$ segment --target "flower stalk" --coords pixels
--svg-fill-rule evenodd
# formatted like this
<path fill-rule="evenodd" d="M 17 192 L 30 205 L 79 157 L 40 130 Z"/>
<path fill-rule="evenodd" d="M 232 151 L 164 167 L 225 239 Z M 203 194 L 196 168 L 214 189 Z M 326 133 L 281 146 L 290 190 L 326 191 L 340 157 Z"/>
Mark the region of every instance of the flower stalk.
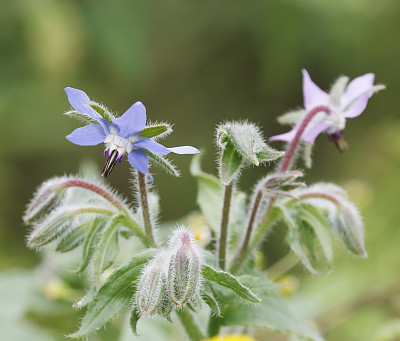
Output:
<path fill-rule="evenodd" d="M 301 139 L 301 137 L 304 131 L 313 118 L 320 112 L 325 112 L 328 116 L 331 112 L 330 108 L 326 106 L 318 106 L 309 111 L 309 112 L 305 117 L 301 123 L 299 128 L 296 133 L 295 137 L 293 139 L 289 144 L 286 152 L 279 169 L 280 172 L 284 172 L 288 170 L 291 164 L 297 148 Z"/>
<path fill-rule="evenodd" d="M 138 176 L 138 180 L 140 199 L 141 206 L 144 225 L 146 235 L 151 241 L 153 245 L 157 245 L 154 236 L 153 228 L 151 220 L 150 210 L 148 200 L 146 177 L 147 176 L 139 171 L 137 171 Z"/>
<path fill-rule="evenodd" d="M 223 271 L 226 265 L 226 257 L 227 239 L 228 231 L 229 217 L 231 202 L 233 187 L 233 182 L 225 187 L 223 207 L 221 224 L 220 237 L 218 251 L 219 265 Z"/>
<path fill-rule="evenodd" d="M 183 310 L 177 310 L 176 313 L 184 328 L 191 341 L 200 341 L 205 339 L 205 337 L 203 333 L 194 319 L 191 313 L 185 309 L 181 309 Z"/>

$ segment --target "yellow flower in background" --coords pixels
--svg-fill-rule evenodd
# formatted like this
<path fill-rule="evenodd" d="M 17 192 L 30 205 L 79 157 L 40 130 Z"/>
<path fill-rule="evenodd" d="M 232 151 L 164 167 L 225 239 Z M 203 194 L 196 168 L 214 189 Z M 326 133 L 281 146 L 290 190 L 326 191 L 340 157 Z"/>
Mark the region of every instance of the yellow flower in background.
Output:
<path fill-rule="evenodd" d="M 257 341 L 253 339 L 253 338 L 246 335 L 238 335 L 240 334 L 235 335 L 231 334 L 233 335 L 217 336 L 215 336 L 209 339 L 203 340 L 204 341 Z"/>
<path fill-rule="evenodd" d="M 210 228 L 209 228 L 205 219 L 204 216 L 198 213 L 193 213 L 188 216 L 186 220 L 186 224 L 190 227 L 191 232 L 195 234 L 195 239 L 200 247 L 204 247 L 211 242 L 211 237 L 212 237 Z"/>
<path fill-rule="evenodd" d="M 287 275 L 280 277 L 276 282 L 283 285 L 280 289 L 281 294 L 287 296 L 291 295 L 292 294 L 299 289 L 299 281 L 296 277 Z"/>

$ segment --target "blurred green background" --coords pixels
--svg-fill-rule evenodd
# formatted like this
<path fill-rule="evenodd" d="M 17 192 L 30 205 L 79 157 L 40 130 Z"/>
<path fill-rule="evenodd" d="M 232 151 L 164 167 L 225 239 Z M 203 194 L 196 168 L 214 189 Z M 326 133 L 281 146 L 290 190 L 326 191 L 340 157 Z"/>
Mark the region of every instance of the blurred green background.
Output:
<path fill-rule="evenodd" d="M 80 124 L 61 115 L 70 108 L 63 89 L 67 86 L 83 89 L 91 98 L 102 102 L 115 112 L 123 113 L 134 101 L 140 100 L 146 105 L 149 119 L 174 123 L 174 133 L 163 142 L 168 146 L 187 144 L 204 148 L 204 169 L 215 173 L 215 147 L 213 143 L 215 125 L 224 120 L 247 119 L 260 124 L 267 136 L 287 131 L 276 124 L 276 117 L 288 110 L 302 106 L 301 69 L 306 68 L 315 82 L 326 90 L 339 75 L 354 77 L 374 71 L 377 82 L 387 85 L 387 90 L 372 98 L 365 113 L 357 119 L 348 122 L 346 136 L 351 149 L 342 156 L 324 136 L 319 137 L 314 152 L 314 164 L 305 181 L 333 181 L 345 186 L 362 211 L 366 227 L 368 259 L 360 260 L 338 249 L 333 273 L 321 278 L 312 278 L 301 269 L 295 269 L 294 274 L 302 279 L 295 301 L 317 324 L 328 340 L 399 340 L 400 318 L 400 212 L 398 208 L 400 152 L 400 121 L 397 108 L 400 86 L 400 2 L 395 0 L 342 0 L 196 1 L 68 0 L 0 0 L 0 179 L 0 270 L 32 267 L 38 262 L 39 256 L 25 247 L 26 227 L 22 224 L 21 215 L 35 188 L 43 181 L 55 175 L 76 173 L 82 160 L 91 159 L 101 168 L 104 162 L 101 146 L 83 148 L 69 143 L 64 137 Z M 163 221 L 173 220 L 195 209 L 195 181 L 189 175 L 190 156 L 174 157 L 183 175 L 177 180 L 155 169 L 155 183 L 162 197 Z M 114 170 L 108 182 L 130 197 L 129 171 L 126 163 Z M 282 247 L 280 234 L 277 230 L 270 238 L 266 252 L 269 265 L 288 251 Z M 253 168 L 246 172 L 239 185 L 248 192 L 255 181 L 269 169 Z M 276 142 L 275 148 L 284 148 Z"/>

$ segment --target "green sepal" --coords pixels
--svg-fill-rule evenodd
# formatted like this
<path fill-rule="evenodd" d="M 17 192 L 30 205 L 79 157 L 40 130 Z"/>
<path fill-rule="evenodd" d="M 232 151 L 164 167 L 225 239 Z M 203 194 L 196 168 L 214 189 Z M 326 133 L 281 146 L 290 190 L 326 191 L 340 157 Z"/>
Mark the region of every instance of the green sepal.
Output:
<path fill-rule="evenodd" d="M 210 290 L 203 289 L 201 292 L 201 296 L 203 300 L 210 308 L 214 315 L 220 317 L 221 315 L 221 310 L 219 305 L 213 294 Z"/>
<path fill-rule="evenodd" d="M 141 316 L 139 312 L 136 308 L 137 307 L 133 307 L 133 308 L 130 315 L 129 324 L 132 332 L 135 336 L 139 336 L 138 332 L 137 331 L 137 324 Z"/>
<path fill-rule="evenodd" d="M 214 282 L 231 290 L 235 292 L 239 296 L 251 302 L 257 303 L 261 302 L 260 298 L 255 294 L 247 287 L 240 283 L 238 279 L 231 274 L 226 272 L 217 270 L 207 265 L 203 265 L 202 270 L 202 274 L 204 278 L 210 281 Z"/>
<path fill-rule="evenodd" d="M 100 116 L 106 120 L 111 123 L 114 118 L 115 120 L 115 117 L 107 108 L 102 105 L 98 103 L 93 101 L 89 101 L 87 104 L 99 114 Z M 96 123 L 98 123 L 97 120 Z"/>
<path fill-rule="evenodd" d="M 69 111 L 64 113 L 64 115 L 68 116 L 68 117 L 76 119 L 81 122 L 88 125 L 91 124 L 98 124 L 98 122 L 89 115 L 87 114 L 78 112 L 73 110 L 74 111 Z"/>
<path fill-rule="evenodd" d="M 56 251 L 61 252 L 63 253 L 68 252 L 76 248 L 82 244 L 84 240 L 85 236 L 85 234 L 91 225 L 91 223 L 85 223 L 75 229 L 67 236 L 60 241 L 56 248 Z"/>
<path fill-rule="evenodd" d="M 223 150 L 227 145 L 230 142 L 241 155 L 246 162 L 253 164 L 257 166 L 261 163 L 275 160 L 283 156 L 285 153 L 272 148 L 266 144 L 259 128 L 254 124 L 247 122 L 229 122 L 220 125 L 217 129 L 217 143 Z"/>
<path fill-rule="evenodd" d="M 229 140 L 221 152 L 221 156 L 219 170 L 219 174 L 221 182 L 227 185 L 231 183 L 234 179 L 238 177 L 241 168 L 243 164 L 243 158 L 241 154 L 237 151 L 232 143 Z"/>
<path fill-rule="evenodd" d="M 149 157 L 151 161 L 152 161 L 170 174 L 174 176 L 179 177 L 180 173 L 178 169 L 173 165 L 171 161 L 166 158 L 166 157 L 154 154 L 151 153 L 146 150 L 145 151 L 146 153 Z"/>
<path fill-rule="evenodd" d="M 168 133 L 172 131 L 171 126 L 168 124 L 157 124 L 159 125 L 146 126 L 143 130 L 139 135 L 140 136 L 148 138 L 151 138 L 156 137 L 163 134 Z"/>
<path fill-rule="evenodd" d="M 105 281 L 96 294 L 95 298 L 90 304 L 82 321 L 79 330 L 69 337 L 77 338 L 85 336 L 100 328 L 104 325 L 116 314 L 122 309 L 130 305 L 134 291 L 134 285 L 141 273 L 142 268 L 155 254 L 157 250 L 149 249 L 135 256 L 129 261 L 117 268 Z"/>

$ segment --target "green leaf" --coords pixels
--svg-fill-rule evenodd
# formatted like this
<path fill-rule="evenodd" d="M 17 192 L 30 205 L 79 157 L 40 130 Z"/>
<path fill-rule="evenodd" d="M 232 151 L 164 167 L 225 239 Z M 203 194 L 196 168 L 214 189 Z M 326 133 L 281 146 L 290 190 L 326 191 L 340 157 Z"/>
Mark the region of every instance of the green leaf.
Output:
<path fill-rule="evenodd" d="M 307 223 L 313 230 L 321 246 L 325 256 L 328 262 L 331 262 L 333 259 L 332 242 L 331 237 L 329 231 L 330 227 L 326 219 L 319 210 L 315 207 L 311 205 L 301 205 L 301 210 L 299 210 L 299 217 L 302 221 Z"/>
<path fill-rule="evenodd" d="M 170 174 L 174 176 L 178 177 L 180 176 L 180 172 L 179 171 L 172 163 L 168 158 L 158 155 L 150 153 L 151 152 L 146 151 L 147 155 L 149 156 L 150 160 L 154 161 L 156 164 L 165 170 Z"/>
<path fill-rule="evenodd" d="M 80 226 L 72 231 L 72 233 L 71 233 L 61 240 L 56 249 L 56 251 L 61 252 L 63 253 L 68 252 L 74 249 L 82 244 L 84 240 L 85 234 L 91 225 L 91 223 L 85 223 Z"/>
<path fill-rule="evenodd" d="M 249 301 L 257 303 L 261 300 L 247 287 L 240 283 L 238 279 L 229 273 L 223 271 L 219 271 L 207 265 L 203 265 L 202 270 L 202 274 L 204 278 L 210 281 L 215 282 L 220 285 L 225 287 L 235 292 L 239 296 Z"/>
<path fill-rule="evenodd" d="M 141 316 L 137 308 L 135 306 L 132 310 L 129 321 L 129 324 L 132 332 L 135 336 L 139 336 L 138 332 L 137 331 L 137 323 Z"/>
<path fill-rule="evenodd" d="M 87 311 L 83 319 L 79 331 L 69 336 L 76 338 L 82 337 L 100 328 L 105 324 L 116 314 L 123 308 L 130 305 L 134 290 L 133 285 L 140 275 L 142 267 L 155 255 L 156 250 L 149 249 L 131 258 L 131 260 L 117 268 L 106 280 L 97 293 L 93 301 L 88 307 Z"/>
<path fill-rule="evenodd" d="M 332 243 L 330 232 L 330 227 L 325 217 L 319 209 L 309 204 L 298 204 L 290 207 L 277 207 L 278 212 L 288 227 L 288 231 L 286 237 L 286 241 L 289 245 L 291 249 L 299 258 L 302 263 L 309 271 L 315 275 L 320 275 L 321 271 L 317 270 L 311 261 L 317 259 L 317 253 L 319 246 L 322 250 L 324 259 L 330 264 L 333 258 Z"/>
<path fill-rule="evenodd" d="M 243 158 L 241 154 L 237 151 L 232 142 L 228 141 L 225 146 L 221 153 L 221 158 L 219 168 L 219 173 L 221 181 L 226 185 L 230 184 L 238 175 L 241 167 L 243 163 Z"/>
<path fill-rule="evenodd" d="M 262 328 L 266 328 L 283 333 L 291 333 L 301 337 L 315 341 L 323 341 L 323 338 L 305 322 L 304 322 L 294 315 L 289 308 L 285 300 L 277 294 L 271 294 L 267 295 L 263 295 L 261 304 L 251 305 L 239 303 L 228 305 L 223 311 L 224 320 L 222 318 L 222 324 L 226 326 L 240 326 Z"/>
<path fill-rule="evenodd" d="M 144 129 L 139 135 L 140 136 L 146 137 L 149 138 L 155 137 L 160 135 L 171 131 L 172 130 L 170 125 L 168 124 L 158 124 L 160 125 L 146 126 Z"/>
<path fill-rule="evenodd" d="M 89 115 L 84 113 L 80 113 L 76 111 L 70 111 L 63 114 L 69 117 L 76 119 L 88 125 L 89 124 L 97 124 L 99 123 L 95 120 Z"/>
<path fill-rule="evenodd" d="M 216 316 L 220 317 L 221 315 L 221 311 L 218 303 L 211 291 L 212 290 L 204 290 L 204 288 L 201 292 L 201 296 L 204 302 L 209 306 L 211 310 L 215 315 Z"/>
<path fill-rule="evenodd" d="M 105 223 L 103 219 L 99 218 L 95 218 L 92 222 L 88 233 L 83 244 L 82 251 L 82 263 L 79 268 L 74 272 L 78 273 L 84 271 L 88 265 L 94 254 L 96 250 L 96 246 L 100 238 L 100 233 L 103 228 Z"/>
<path fill-rule="evenodd" d="M 115 258 L 118 254 L 118 234 L 117 232 L 124 218 L 124 215 L 117 215 L 112 218 L 101 234 L 100 239 L 96 247 L 97 252 L 94 261 L 94 267 L 95 279 L 98 280 L 103 271 L 110 267 L 113 263 Z"/>
<path fill-rule="evenodd" d="M 100 104 L 96 102 L 92 101 L 88 102 L 88 103 L 92 109 L 93 109 L 103 118 L 109 122 L 116 118 L 115 117 L 107 108 Z M 96 123 L 98 123 L 97 120 Z"/>

